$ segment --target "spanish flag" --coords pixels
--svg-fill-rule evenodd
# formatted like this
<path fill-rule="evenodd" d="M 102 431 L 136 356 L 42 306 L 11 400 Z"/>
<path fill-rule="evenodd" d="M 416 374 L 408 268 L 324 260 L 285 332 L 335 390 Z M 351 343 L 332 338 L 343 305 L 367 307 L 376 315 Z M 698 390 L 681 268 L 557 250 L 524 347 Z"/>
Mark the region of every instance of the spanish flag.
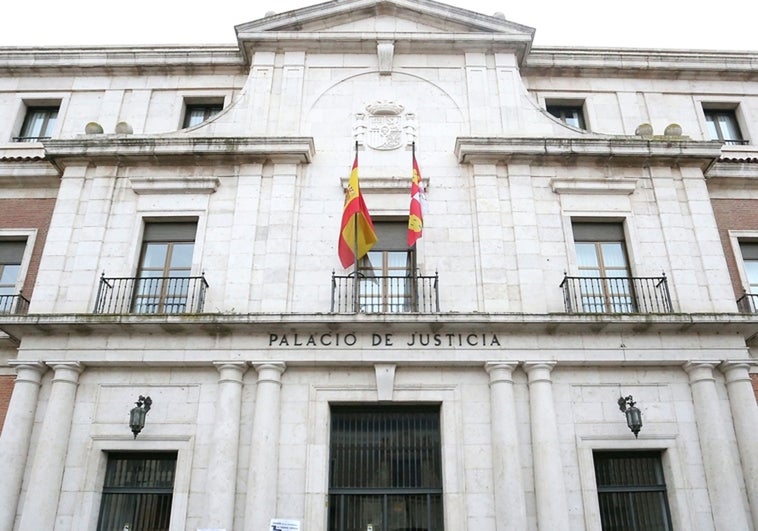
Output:
<path fill-rule="evenodd" d="M 415 143 L 414 145 L 412 165 L 413 169 L 411 188 L 411 196 L 407 237 L 407 242 L 409 247 L 413 246 L 418 239 L 422 237 L 423 221 L 423 214 L 424 192 L 417 161 L 415 155 Z"/>
<path fill-rule="evenodd" d="M 372 220 L 359 188 L 358 171 L 358 156 L 357 151 L 347 186 L 338 245 L 338 254 L 343 267 L 347 269 L 361 258 L 366 255 L 376 242 L 377 238 Z"/>

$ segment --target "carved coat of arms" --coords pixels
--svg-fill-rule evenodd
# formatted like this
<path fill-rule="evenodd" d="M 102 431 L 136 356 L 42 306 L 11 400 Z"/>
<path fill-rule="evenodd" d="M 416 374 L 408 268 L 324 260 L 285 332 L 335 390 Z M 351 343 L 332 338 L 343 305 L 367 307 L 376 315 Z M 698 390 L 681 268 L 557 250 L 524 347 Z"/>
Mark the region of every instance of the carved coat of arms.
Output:
<path fill-rule="evenodd" d="M 378 150 L 390 150 L 400 148 L 403 144 L 403 120 L 401 113 L 404 109 L 402 105 L 392 102 L 380 101 L 367 106 L 368 115 L 366 117 L 367 121 L 366 142 L 369 147 Z"/>

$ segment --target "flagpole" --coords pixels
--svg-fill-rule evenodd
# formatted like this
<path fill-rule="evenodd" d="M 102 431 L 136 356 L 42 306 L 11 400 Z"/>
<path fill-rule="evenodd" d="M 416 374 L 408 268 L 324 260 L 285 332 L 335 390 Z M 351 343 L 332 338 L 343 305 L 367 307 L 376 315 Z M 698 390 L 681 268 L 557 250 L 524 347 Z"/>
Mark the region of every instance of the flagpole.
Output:
<path fill-rule="evenodd" d="M 359 213 L 357 212 L 353 215 L 354 231 L 354 273 L 354 313 L 358 313 L 359 307 L 359 287 L 358 264 L 358 259 L 357 255 L 358 251 L 358 217 Z M 356 159 L 358 154 L 358 139 L 355 142 L 355 153 Z"/>

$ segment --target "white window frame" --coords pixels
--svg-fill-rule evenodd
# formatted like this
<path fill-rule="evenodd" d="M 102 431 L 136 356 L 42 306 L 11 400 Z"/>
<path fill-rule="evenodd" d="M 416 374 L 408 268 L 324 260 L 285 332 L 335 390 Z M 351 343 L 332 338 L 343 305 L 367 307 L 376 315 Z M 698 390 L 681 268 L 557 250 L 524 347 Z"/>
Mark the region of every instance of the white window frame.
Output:
<path fill-rule="evenodd" d="M 219 114 L 223 113 L 229 106 L 232 100 L 232 90 L 218 90 L 220 91 L 184 92 L 180 92 L 179 96 L 181 99 L 181 105 L 177 106 L 174 119 L 178 129 L 185 129 L 184 125 L 185 118 L 188 105 L 216 104 L 221 103 L 222 109 Z M 186 129 L 192 129 L 206 122 L 201 123 L 187 128 Z"/>
<path fill-rule="evenodd" d="M 602 531 L 601 519 L 594 463 L 594 451 L 630 451 L 645 450 L 661 452 L 661 463 L 666 484 L 666 492 L 672 521 L 673 529 L 693 529 L 686 489 L 687 483 L 685 476 L 675 434 L 653 433 L 635 440 L 628 431 L 623 436 L 613 435 L 577 435 L 577 458 L 579 469 L 579 479 L 584 508 L 585 530 L 590 531 Z M 619 418 L 623 420 L 623 414 L 619 412 Z"/>
<path fill-rule="evenodd" d="M 88 455 L 86 473 L 83 487 L 80 493 L 79 511 L 74 515 L 73 528 L 80 529 L 96 529 L 101 507 L 105 476 L 109 452 L 176 452 L 177 456 L 170 520 L 169 531 L 184 531 L 186 524 L 192 466 L 193 449 L 191 436 L 176 436 L 169 438 L 152 438 L 142 435 L 134 440 L 129 432 L 122 436 L 93 436 L 91 440 L 91 449 Z M 124 431 L 128 432 L 128 426 L 124 425 Z"/>
<path fill-rule="evenodd" d="M 0 241 L 6 240 L 15 241 L 25 239 L 26 241 L 18 276 L 16 280 L 15 290 L 16 294 L 20 293 L 23 288 L 28 272 L 32 257 L 37 234 L 37 229 L 0 229 Z"/>
<path fill-rule="evenodd" d="M 597 122 L 591 102 L 592 93 L 577 93 L 549 92 L 541 92 L 537 94 L 539 106 L 548 116 L 578 131 L 588 132 L 592 131 L 593 124 Z M 584 129 L 575 127 L 567 124 L 547 111 L 547 104 L 562 106 L 574 106 L 582 108 L 585 125 Z"/>
<path fill-rule="evenodd" d="M 8 141 L 13 143 L 13 138 L 19 136 L 25 120 L 29 108 L 58 106 L 58 114 L 55 125 L 51 132 L 50 136 L 53 138 L 59 137 L 62 130 L 63 118 L 65 114 L 68 103 L 68 94 L 58 93 L 27 93 L 18 97 L 16 103 L 16 118 L 12 125 L 12 129 L 8 133 Z"/>
<path fill-rule="evenodd" d="M 697 117 L 703 140 L 707 141 L 711 141 L 706 120 L 705 110 L 730 110 L 734 112 L 735 116 L 742 138 L 747 141 L 750 145 L 755 144 L 755 136 L 750 127 L 751 119 L 741 98 L 732 96 L 714 98 L 695 98 L 695 102 L 697 111 Z M 726 146 L 734 149 L 738 149 L 742 146 Z"/>
<path fill-rule="evenodd" d="M 750 230 L 729 230 L 728 235 L 732 251 L 734 256 L 741 285 L 744 292 L 749 292 L 749 284 L 747 272 L 744 265 L 744 258 L 743 258 L 740 246 L 740 241 L 751 240 L 758 243 L 758 231 Z M 739 293 L 738 297 L 742 295 Z"/>

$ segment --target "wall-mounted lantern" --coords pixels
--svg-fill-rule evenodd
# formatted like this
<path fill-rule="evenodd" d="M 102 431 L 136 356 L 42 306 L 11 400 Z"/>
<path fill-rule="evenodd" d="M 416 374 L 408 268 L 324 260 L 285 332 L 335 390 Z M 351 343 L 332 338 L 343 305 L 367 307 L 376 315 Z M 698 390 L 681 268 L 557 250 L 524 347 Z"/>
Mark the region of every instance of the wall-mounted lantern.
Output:
<path fill-rule="evenodd" d="M 135 402 L 136 406 L 130 410 L 130 427 L 135 439 L 144 427 L 147 412 L 151 409 L 152 402 L 151 398 L 140 395 L 137 402 Z"/>
<path fill-rule="evenodd" d="M 631 395 L 625 397 L 620 396 L 617 402 L 621 411 L 625 413 L 628 426 L 635 436 L 636 439 L 642 426 L 641 412 L 635 405 L 636 403 Z"/>

